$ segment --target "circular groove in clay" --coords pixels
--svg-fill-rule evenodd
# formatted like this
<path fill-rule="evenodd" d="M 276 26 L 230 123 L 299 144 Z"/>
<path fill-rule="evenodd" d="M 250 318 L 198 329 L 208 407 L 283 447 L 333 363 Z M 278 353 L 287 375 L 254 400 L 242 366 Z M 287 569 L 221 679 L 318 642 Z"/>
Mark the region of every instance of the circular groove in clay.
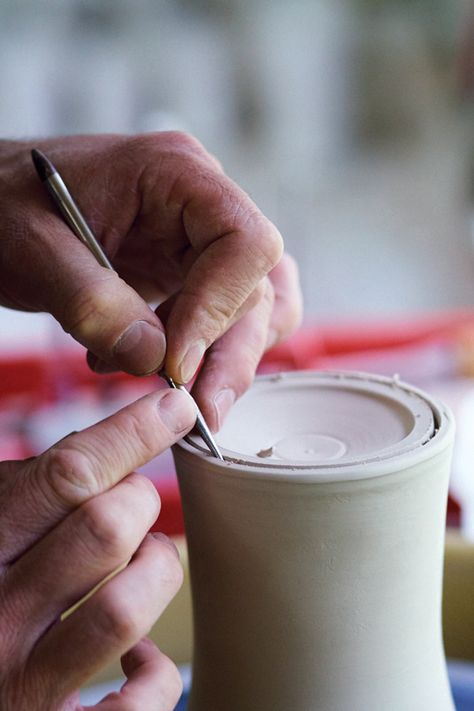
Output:
<path fill-rule="evenodd" d="M 422 393 L 394 379 L 357 373 L 323 373 L 302 372 L 259 377 L 251 388 L 233 407 L 216 439 L 227 462 L 265 469 L 286 470 L 343 468 L 388 460 L 421 447 L 430 441 L 436 433 L 437 425 L 432 402 Z M 200 438 L 192 435 L 191 447 L 206 452 Z"/>

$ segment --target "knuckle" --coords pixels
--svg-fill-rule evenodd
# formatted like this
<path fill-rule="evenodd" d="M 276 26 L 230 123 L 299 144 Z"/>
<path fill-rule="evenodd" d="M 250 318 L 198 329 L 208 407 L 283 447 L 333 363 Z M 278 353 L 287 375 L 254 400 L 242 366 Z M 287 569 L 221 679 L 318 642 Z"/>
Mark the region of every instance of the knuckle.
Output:
<path fill-rule="evenodd" d="M 187 294 L 190 311 L 193 315 L 193 320 L 200 325 L 201 337 L 209 344 L 213 342 L 216 337 L 224 333 L 240 307 L 245 303 L 249 295 L 239 284 L 222 290 L 219 294 L 214 294 L 212 301 L 204 298 L 202 294 L 194 293 L 189 290 Z"/>
<path fill-rule="evenodd" d="M 39 458 L 38 480 L 44 482 L 56 500 L 70 506 L 76 505 L 99 492 L 99 484 L 92 467 L 90 459 L 82 452 L 71 447 L 61 447 L 52 448 Z"/>
<path fill-rule="evenodd" d="M 159 146 L 160 152 L 171 152 L 175 154 L 183 153 L 188 154 L 189 152 L 202 154 L 207 153 L 201 143 L 193 136 L 187 132 L 175 130 L 169 131 L 153 132 L 129 138 L 129 147 L 132 152 L 136 150 L 142 151 L 149 156 L 150 150 L 156 150 Z"/>
<path fill-rule="evenodd" d="M 162 137 L 166 142 L 170 148 L 177 152 L 196 152 L 200 154 L 207 153 L 202 145 L 195 137 L 188 133 L 183 131 L 168 131 L 161 134 Z"/>
<path fill-rule="evenodd" d="M 116 559 L 128 557 L 130 544 L 130 533 L 129 517 L 123 515 L 123 511 L 117 507 L 98 498 L 93 498 L 82 506 L 79 529 L 83 544 L 94 554 L 100 553 L 100 555 Z"/>
<path fill-rule="evenodd" d="M 143 474 L 133 472 L 123 481 L 127 481 L 135 486 L 138 486 L 143 492 L 143 499 L 148 502 L 153 502 L 153 508 L 159 508 L 161 504 L 161 500 L 156 487 L 148 477 Z"/>
<path fill-rule="evenodd" d="M 140 521 L 150 527 L 158 516 L 161 508 L 161 500 L 156 487 L 148 477 L 140 473 L 133 472 L 122 480 L 122 485 L 128 485 L 133 487 L 134 498 L 138 497 L 138 508 L 140 512 Z M 126 512 L 131 514 L 130 499 L 130 495 L 127 498 L 127 507 Z"/>
<path fill-rule="evenodd" d="M 244 300 L 244 297 L 239 295 L 234 291 L 230 291 L 225 294 L 221 294 L 212 301 L 207 303 L 203 309 L 205 313 L 206 321 L 212 328 L 213 334 L 223 332 L 227 326 L 229 322 L 233 317 Z"/>
<path fill-rule="evenodd" d="M 113 592 L 110 592 L 106 585 L 97 595 L 100 599 L 100 605 L 97 611 L 95 623 L 104 636 L 119 646 L 129 648 L 145 635 L 147 631 L 142 612 L 134 603 L 131 599 L 126 600 Z"/>

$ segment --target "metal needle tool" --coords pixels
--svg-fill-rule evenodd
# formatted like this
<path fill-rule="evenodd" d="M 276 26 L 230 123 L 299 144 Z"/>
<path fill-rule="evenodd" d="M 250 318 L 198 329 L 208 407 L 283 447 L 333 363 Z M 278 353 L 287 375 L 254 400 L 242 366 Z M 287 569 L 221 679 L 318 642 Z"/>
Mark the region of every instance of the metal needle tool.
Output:
<path fill-rule="evenodd" d="M 49 159 L 39 150 L 33 149 L 31 153 L 33 162 L 40 179 L 46 186 L 59 210 L 74 233 L 91 251 L 100 265 L 109 269 L 115 270 L 86 221 L 57 170 Z M 215 458 L 225 461 L 199 409 L 196 404 L 197 415 L 196 420 L 196 426 L 202 438 Z M 194 400 L 183 384 L 177 384 L 163 371 L 159 374 L 165 379 L 170 387 L 179 389 L 185 392 Z"/>

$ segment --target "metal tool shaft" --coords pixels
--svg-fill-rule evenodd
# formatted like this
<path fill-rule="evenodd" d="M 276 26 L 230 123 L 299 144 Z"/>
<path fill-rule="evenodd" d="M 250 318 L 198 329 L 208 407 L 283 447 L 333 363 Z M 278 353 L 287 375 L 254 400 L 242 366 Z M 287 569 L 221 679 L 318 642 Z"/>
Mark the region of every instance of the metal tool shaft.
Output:
<path fill-rule="evenodd" d="M 40 178 L 47 188 L 65 220 L 75 234 L 91 251 L 100 265 L 110 270 L 115 271 L 110 261 L 90 228 L 60 175 L 52 163 L 41 151 L 34 149 L 32 153 L 33 162 Z M 200 434 L 213 456 L 223 461 L 225 461 L 199 409 L 195 402 L 197 414 L 196 426 Z M 194 401 L 191 395 L 183 385 L 175 383 L 163 370 L 159 375 L 165 379 L 170 387 L 182 390 Z"/>
<path fill-rule="evenodd" d="M 217 446 L 213 437 L 202 414 L 193 399 L 195 405 L 196 405 L 197 411 L 196 426 L 202 438 L 206 443 L 213 455 L 220 460 L 225 461 Z M 184 385 L 177 384 L 164 372 L 160 374 L 168 383 L 170 387 L 182 390 L 182 391 L 186 392 L 189 397 L 192 397 Z"/>

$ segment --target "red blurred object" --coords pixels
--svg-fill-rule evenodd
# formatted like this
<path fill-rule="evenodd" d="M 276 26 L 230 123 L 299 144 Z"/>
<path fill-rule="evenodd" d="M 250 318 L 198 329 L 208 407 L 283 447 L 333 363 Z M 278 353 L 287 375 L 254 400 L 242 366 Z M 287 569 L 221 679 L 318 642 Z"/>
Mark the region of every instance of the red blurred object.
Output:
<path fill-rule="evenodd" d="M 5 400 L 14 397 L 19 400 L 22 396 L 27 400 L 29 409 L 39 406 L 48 400 L 49 396 L 48 378 L 49 364 L 47 357 L 40 355 L 31 356 L 20 355 L 16 356 L 6 356 L 0 357 L 0 400 Z"/>
<path fill-rule="evenodd" d="M 261 370 L 303 370 L 318 367 L 318 360 L 324 361 L 330 356 L 364 352 L 390 350 L 405 346 L 433 341 L 454 341 L 467 329 L 474 329 L 474 310 L 466 309 L 425 315 L 417 317 L 412 316 L 333 323 L 312 324 L 304 327 L 291 337 L 267 352 L 261 362 Z"/>
<path fill-rule="evenodd" d="M 468 355 L 474 365 L 474 310 L 468 309 L 412 317 L 376 319 L 325 324 L 311 324 L 301 329 L 289 339 L 270 350 L 262 360 L 260 371 L 273 372 L 325 368 L 331 365 L 331 357 L 337 364 L 337 356 L 368 352 L 391 353 L 392 357 L 398 358 L 397 349 L 415 344 L 432 342 L 457 343 L 465 336 L 468 344 Z M 84 355 L 75 349 L 69 353 L 9 356 L 0 357 L 0 402 L 4 411 L 14 411 L 21 425 L 29 413 L 46 404 L 57 403 L 82 388 L 90 388 L 105 396 L 119 385 L 136 386 L 137 396 L 144 387 L 155 388 L 155 379 L 138 379 L 123 373 L 98 376 L 88 368 Z M 179 492 L 175 478 L 155 484 L 162 498 L 162 510 L 158 520 L 151 530 L 160 531 L 172 536 L 184 534 L 184 525 Z M 1 460 L 14 455 L 27 456 L 32 453 L 28 449 L 27 432 L 19 431 L 7 432 L 0 443 Z M 461 511 L 458 503 L 450 496 L 447 517 L 448 525 L 459 525 Z"/>
<path fill-rule="evenodd" d="M 459 528 L 461 524 L 461 508 L 459 504 L 455 498 L 450 494 L 448 498 L 447 509 L 447 518 L 446 520 L 447 526 L 452 527 Z"/>
<path fill-rule="evenodd" d="M 184 522 L 179 491 L 176 481 L 163 483 L 159 482 L 154 482 L 161 499 L 161 509 L 159 517 L 150 530 L 162 532 L 169 536 L 177 536 L 184 535 Z"/>

